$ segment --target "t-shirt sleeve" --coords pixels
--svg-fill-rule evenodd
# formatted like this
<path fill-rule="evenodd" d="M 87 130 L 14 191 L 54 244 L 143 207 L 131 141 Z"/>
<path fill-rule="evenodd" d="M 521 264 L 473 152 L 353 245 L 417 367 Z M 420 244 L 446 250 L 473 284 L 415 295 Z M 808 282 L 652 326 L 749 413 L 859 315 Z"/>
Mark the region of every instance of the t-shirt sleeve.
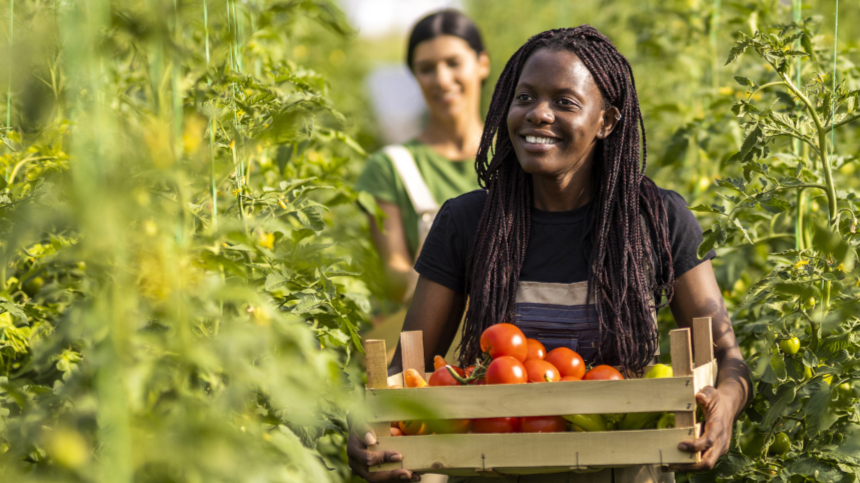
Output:
<path fill-rule="evenodd" d="M 355 187 L 356 191 L 366 191 L 378 199 L 389 202 L 396 203 L 396 191 L 397 187 L 395 170 L 387 155 L 380 150 L 369 157 L 363 170 L 359 177 Z"/>
<path fill-rule="evenodd" d="M 468 250 L 466 238 L 463 232 L 462 220 L 458 220 L 456 209 L 452 207 L 451 201 L 447 201 L 441 208 L 433 222 L 415 266 L 415 270 L 422 276 L 459 293 L 465 293 L 465 283 L 466 259 L 468 255 Z"/>
<path fill-rule="evenodd" d="M 702 259 L 698 258 L 697 250 L 702 240 L 703 231 L 693 213 L 688 209 L 686 200 L 674 191 L 662 190 L 663 202 L 667 213 L 669 233 L 674 273 L 676 279 L 705 261 L 713 259 L 717 256 L 713 250 L 709 251 Z"/>

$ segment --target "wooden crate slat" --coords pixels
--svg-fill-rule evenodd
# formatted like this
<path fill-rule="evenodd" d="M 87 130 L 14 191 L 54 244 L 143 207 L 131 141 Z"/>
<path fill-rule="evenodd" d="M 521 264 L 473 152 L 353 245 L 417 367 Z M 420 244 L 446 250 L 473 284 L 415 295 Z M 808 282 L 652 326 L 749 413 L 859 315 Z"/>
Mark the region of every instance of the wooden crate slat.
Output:
<path fill-rule="evenodd" d="M 714 349 L 712 327 L 712 319 L 709 317 L 704 317 L 700 318 L 694 318 L 692 324 L 693 330 L 692 334 L 693 338 L 693 349 L 695 360 L 695 367 L 700 367 L 709 363 L 714 359 Z"/>
<path fill-rule="evenodd" d="M 367 380 L 367 385 L 368 389 L 388 388 L 387 364 L 386 345 L 384 340 L 366 340 L 364 345 L 366 356 Z M 370 426 L 377 437 L 390 435 L 389 424 L 384 423 L 372 423 Z M 371 399 L 370 392 L 366 392 L 366 399 Z"/>
<path fill-rule="evenodd" d="M 695 368 L 693 371 L 694 387 L 694 393 L 698 393 L 702 389 L 707 386 L 715 386 L 718 372 L 718 366 L 715 358 L 706 364 Z"/>
<path fill-rule="evenodd" d="M 367 399 L 370 421 L 395 421 L 414 418 L 415 414 L 409 408 L 424 407 L 444 415 L 446 419 L 609 413 L 676 411 L 688 410 L 694 406 L 693 377 L 689 376 L 658 379 L 633 379 L 621 381 L 580 381 L 511 385 L 471 386 L 368 390 Z"/>
<path fill-rule="evenodd" d="M 695 454 L 678 451 L 677 447 L 680 441 L 691 438 L 695 428 L 675 428 L 677 429 L 614 432 L 523 433 L 509 434 L 469 434 L 391 437 L 379 439 L 378 451 L 396 451 L 403 455 L 402 462 L 385 464 L 372 468 L 372 472 L 400 468 L 444 474 L 446 469 L 465 469 L 472 468 L 477 471 L 495 470 L 500 472 L 501 468 L 567 467 L 584 466 L 603 466 L 649 464 L 681 464 L 695 462 Z"/>
<path fill-rule="evenodd" d="M 400 337 L 402 366 L 403 372 L 409 369 L 415 369 L 421 374 L 425 374 L 425 362 L 423 342 L 423 331 L 403 331 Z"/>

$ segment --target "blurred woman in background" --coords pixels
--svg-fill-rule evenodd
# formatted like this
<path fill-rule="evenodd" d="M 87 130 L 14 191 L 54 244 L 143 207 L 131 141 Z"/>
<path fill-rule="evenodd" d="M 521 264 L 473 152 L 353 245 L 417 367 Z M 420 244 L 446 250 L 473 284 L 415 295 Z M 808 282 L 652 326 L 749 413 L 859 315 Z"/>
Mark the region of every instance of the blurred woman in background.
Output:
<path fill-rule="evenodd" d="M 384 268 L 388 296 L 394 301 L 406 303 L 411 299 L 419 275 L 412 267 L 439 206 L 448 199 L 479 188 L 474 162 L 483 128 L 480 112 L 481 85 L 489 73 L 489 61 L 479 30 L 472 20 L 457 10 L 447 9 L 426 16 L 415 25 L 409 37 L 406 62 L 420 87 L 428 109 L 429 117 L 427 125 L 416 138 L 401 145 L 389 146 L 370 156 L 355 189 L 371 193 L 386 217 L 381 230 L 372 213 L 369 217 L 370 232 Z M 391 332 L 399 334 L 400 328 L 396 326 Z"/>

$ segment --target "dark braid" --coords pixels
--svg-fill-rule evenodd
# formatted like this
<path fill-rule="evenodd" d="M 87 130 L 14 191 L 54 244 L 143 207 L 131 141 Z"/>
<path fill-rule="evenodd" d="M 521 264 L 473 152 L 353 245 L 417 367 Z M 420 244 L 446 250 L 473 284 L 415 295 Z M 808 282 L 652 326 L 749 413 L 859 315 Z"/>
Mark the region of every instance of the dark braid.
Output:
<path fill-rule="evenodd" d="M 532 191 L 531 176 L 522 169 L 514 151 L 507 127 L 507 115 L 522 68 L 529 56 L 539 49 L 567 50 L 576 54 L 590 71 L 603 96 L 606 107 L 616 106 L 622 116 L 616 129 L 596 148 L 593 164 L 594 202 L 592 206 L 591 246 L 589 280 L 589 301 L 595 304 L 600 327 L 600 345 L 598 358 L 601 362 L 621 365 L 627 371 L 638 371 L 652 360 L 658 346 L 656 325 L 651 313 L 656 309 L 651 296 L 671 298 L 674 279 L 666 215 L 657 187 L 644 173 L 647 161 L 647 143 L 631 66 L 608 39 L 591 26 L 583 25 L 576 28 L 547 31 L 532 37 L 507 62 L 494 91 L 476 160 L 476 169 L 480 185 L 489 191 L 467 266 L 467 292 L 470 298 L 460 349 L 461 364 L 471 364 L 480 353 L 480 336 L 484 329 L 497 323 L 514 321 L 515 298 L 529 238 Z M 658 245 L 651 247 L 649 232 Z M 641 162 L 639 138 L 640 128 L 642 133 Z"/>

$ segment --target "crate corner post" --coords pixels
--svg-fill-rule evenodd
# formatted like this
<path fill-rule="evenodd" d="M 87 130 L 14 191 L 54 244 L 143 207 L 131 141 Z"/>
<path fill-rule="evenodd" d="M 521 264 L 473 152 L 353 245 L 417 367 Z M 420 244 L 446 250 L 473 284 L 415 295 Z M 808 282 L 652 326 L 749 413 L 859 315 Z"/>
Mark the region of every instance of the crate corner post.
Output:
<path fill-rule="evenodd" d="M 692 352 L 691 331 L 688 327 L 670 331 L 670 339 L 673 373 L 674 377 L 694 376 L 693 357 Z M 691 384 L 689 389 L 690 391 L 690 402 L 688 405 L 690 410 L 675 412 L 675 427 L 689 429 L 689 435 L 690 439 L 695 439 L 699 436 L 695 418 L 696 414 L 695 391 L 695 385 Z M 701 458 L 701 453 L 695 453 L 694 462 L 699 462 Z"/>
<path fill-rule="evenodd" d="M 366 397 L 372 397 L 372 389 L 388 389 L 387 362 L 386 345 L 384 340 L 366 340 L 365 343 L 367 378 L 367 386 Z M 377 438 L 390 435 L 389 422 L 372 422 L 370 426 Z"/>

